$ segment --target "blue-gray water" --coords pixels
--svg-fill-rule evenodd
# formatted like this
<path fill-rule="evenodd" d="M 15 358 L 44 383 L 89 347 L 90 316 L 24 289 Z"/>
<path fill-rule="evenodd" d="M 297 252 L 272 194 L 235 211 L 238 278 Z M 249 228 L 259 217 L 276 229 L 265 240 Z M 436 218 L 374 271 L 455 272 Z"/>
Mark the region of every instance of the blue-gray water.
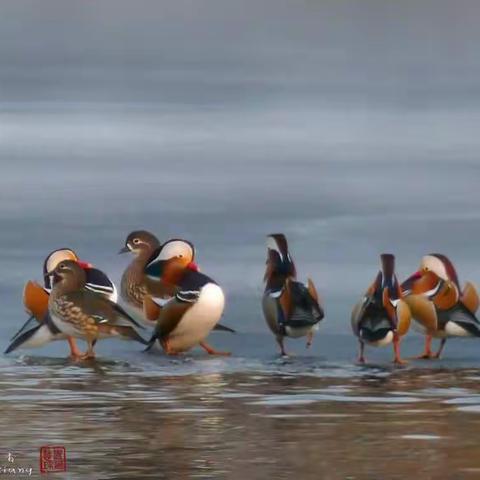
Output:
<path fill-rule="evenodd" d="M 472 0 L 324 0 L 314 1 L 264 0 L 230 2 L 223 0 L 99 0 L 95 1 L 3 0 L 0 6 L 0 295 L 0 348 L 26 318 L 21 303 L 22 286 L 27 279 L 40 279 L 43 258 L 53 248 L 68 246 L 118 280 L 129 259 L 115 255 L 130 230 L 146 227 L 162 239 L 183 236 L 196 243 L 199 266 L 226 288 L 227 306 L 223 322 L 239 330 L 237 335 L 213 334 L 210 343 L 233 354 L 228 358 L 208 358 L 200 351 L 172 360 L 157 354 L 145 355 L 136 344 L 111 341 L 99 342 L 97 362 L 73 364 L 65 360 L 67 346 L 62 343 L 0 359 L 0 472 L 10 450 L 19 466 L 30 465 L 38 477 L 38 447 L 47 444 L 66 445 L 68 472 L 55 478 L 135 479 L 146 478 L 385 480 L 410 478 L 458 480 L 479 478 L 478 435 L 480 407 L 480 342 L 451 340 L 440 362 L 411 361 L 406 368 L 392 368 L 390 348 L 367 351 L 371 366 L 355 366 L 356 342 L 349 330 L 350 309 L 376 274 L 380 252 L 396 253 L 400 278 L 416 270 L 421 255 L 430 252 L 446 253 L 456 265 L 461 281 L 479 281 L 480 59 L 478 52 L 480 3 Z M 260 311 L 266 234 L 279 231 L 288 236 L 301 279 L 312 275 L 324 300 L 327 314 L 311 351 L 305 351 L 303 341 L 288 341 L 291 359 L 280 359 Z M 420 353 L 422 338 L 411 332 L 402 345 L 405 358 Z"/>
<path fill-rule="evenodd" d="M 169 359 L 155 354 L 143 355 L 135 345 L 105 342 L 100 360 L 76 365 L 55 356 L 27 355 L 1 361 L 1 425 L 2 451 L 13 451 L 18 465 L 33 465 L 37 475 L 38 448 L 46 443 L 66 446 L 69 472 L 63 478 L 79 479 L 184 478 L 231 479 L 274 477 L 287 480 L 293 476 L 308 479 L 403 479 L 419 475 L 428 479 L 476 479 L 480 470 L 478 455 L 478 432 L 480 415 L 479 352 L 475 342 L 464 342 L 448 349 L 448 358 L 437 363 L 413 362 L 406 368 L 394 368 L 388 363 L 391 352 L 370 352 L 372 364 L 367 367 L 354 366 L 354 341 L 347 335 L 321 335 L 308 356 L 299 346 L 296 357 L 281 360 L 275 354 L 270 336 L 247 334 L 230 337 L 217 334 L 211 342 L 233 350 L 232 358 L 208 358 L 200 353 Z M 407 341 L 406 355 L 417 353 L 421 345 L 414 339 Z"/>

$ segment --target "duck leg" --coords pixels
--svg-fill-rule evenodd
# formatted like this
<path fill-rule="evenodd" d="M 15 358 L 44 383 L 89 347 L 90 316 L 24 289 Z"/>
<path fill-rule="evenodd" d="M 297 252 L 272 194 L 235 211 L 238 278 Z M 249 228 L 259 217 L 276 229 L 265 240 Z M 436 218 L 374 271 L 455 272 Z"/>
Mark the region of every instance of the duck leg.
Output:
<path fill-rule="evenodd" d="M 439 359 L 442 353 L 446 343 L 447 339 L 445 338 L 444 337 L 441 341 L 440 346 L 438 350 L 432 358 Z"/>
<path fill-rule="evenodd" d="M 425 339 L 425 345 L 424 352 L 418 357 L 416 358 L 421 359 L 430 359 L 434 357 L 434 355 L 431 349 L 432 340 L 432 336 L 431 335 L 427 335 Z"/>
<path fill-rule="evenodd" d="M 230 356 L 231 354 L 230 352 L 226 352 L 218 351 L 213 348 L 205 342 L 200 342 L 200 346 L 210 355 L 225 356 Z"/>
<path fill-rule="evenodd" d="M 95 359 L 94 344 L 95 346 L 96 340 L 97 339 L 87 339 L 87 346 L 88 344 L 87 352 L 80 357 L 80 358 L 84 360 L 91 359 Z"/>
<path fill-rule="evenodd" d="M 69 336 L 67 338 L 70 348 L 70 358 L 74 360 L 82 358 L 83 354 L 78 347 L 76 341 L 73 337 Z"/>
<path fill-rule="evenodd" d="M 281 352 L 281 356 L 288 356 L 287 352 L 285 351 L 284 344 L 284 337 L 279 335 L 280 336 L 276 336 L 276 340 L 280 348 Z"/>
<path fill-rule="evenodd" d="M 307 338 L 306 347 L 307 349 L 311 347 L 313 341 L 314 333 L 315 332 L 311 331 L 307 334 Z"/>
<path fill-rule="evenodd" d="M 170 344 L 168 337 L 166 337 L 162 339 L 161 338 L 160 343 L 166 355 L 178 355 L 178 352 L 175 351 L 171 349 Z"/>
<path fill-rule="evenodd" d="M 394 363 L 400 365 L 406 364 L 407 362 L 402 359 L 400 355 L 400 339 L 397 333 L 396 334 L 395 332 L 393 341 L 394 355 Z"/>
<path fill-rule="evenodd" d="M 366 362 L 366 360 L 364 354 L 365 345 L 364 342 L 360 341 L 359 342 L 359 350 L 358 363 L 363 364 L 367 363 Z"/>
<path fill-rule="evenodd" d="M 307 345 L 306 343 L 305 348 L 310 348 L 312 346 L 313 340 L 313 330 L 310 330 L 307 334 Z"/>

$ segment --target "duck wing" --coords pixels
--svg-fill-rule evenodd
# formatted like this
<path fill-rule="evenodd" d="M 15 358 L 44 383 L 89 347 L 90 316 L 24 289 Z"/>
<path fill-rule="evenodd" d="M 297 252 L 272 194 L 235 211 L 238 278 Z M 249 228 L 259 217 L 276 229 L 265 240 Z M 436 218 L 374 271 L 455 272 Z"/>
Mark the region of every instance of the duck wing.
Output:
<path fill-rule="evenodd" d="M 117 301 L 118 296 L 116 288 L 114 284 L 106 274 L 102 271 L 96 268 L 92 267 L 85 270 L 87 278 L 85 288 L 96 293 L 103 295 L 115 302 Z"/>
<path fill-rule="evenodd" d="M 199 296 L 199 292 L 195 291 L 181 291 L 174 297 L 164 305 L 161 308 L 155 329 L 150 339 L 146 350 L 150 350 L 156 341 L 166 337 L 175 329 L 189 309 L 195 304 Z"/>
<path fill-rule="evenodd" d="M 23 292 L 23 299 L 24 305 L 28 313 L 36 318 L 40 322 L 44 317 L 48 309 L 49 293 L 40 285 L 36 282 L 32 281 L 28 281 L 25 285 Z"/>
<path fill-rule="evenodd" d="M 356 327 L 357 335 L 362 339 L 369 342 L 374 342 L 383 339 L 392 329 L 392 323 L 385 308 L 374 301 L 373 297 L 367 297 L 362 303 L 358 312 L 356 320 Z"/>
<path fill-rule="evenodd" d="M 412 317 L 429 333 L 433 333 L 437 331 L 439 327 L 438 311 L 432 301 L 420 294 L 412 294 L 402 298 L 409 308 Z"/>
<path fill-rule="evenodd" d="M 461 295 L 460 300 L 470 312 L 475 313 L 478 309 L 480 302 L 479 296 L 476 288 L 474 284 L 470 282 L 466 282 L 465 286 Z"/>
<path fill-rule="evenodd" d="M 113 302 L 104 296 L 86 289 L 83 290 L 69 293 L 62 296 L 61 299 L 65 306 L 64 310 L 64 314 L 73 325 L 87 317 L 94 320 L 95 324 L 112 325 L 134 326 L 141 329 L 145 329 L 119 305 Z"/>
<path fill-rule="evenodd" d="M 183 300 L 177 296 L 166 304 L 162 309 L 157 324 L 157 329 L 160 337 L 168 336 L 177 326 L 188 310 L 193 306 L 195 302 Z"/>
<path fill-rule="evenodd" d="M 457 305 L 450 309 L 442 311 L 438 310 L 437 313 L 440 325 L 444 328 L 447 322 L 453 322 L 465 330 L 473 336 L 480 337 L 480 322 L 475 315 L 466 308 L 460 301 Z"/>
<path fill-rule="evenodd" d="M 289 280 L 286 286 L 290 293 L 290 313 L 287 318 L 285 324 L 291 327 L 299 328 L 317 324 L 320 321 L 324 318 L 324 313 L 317 300 L 312 295 L 307 287 L 300 282 Z"/>

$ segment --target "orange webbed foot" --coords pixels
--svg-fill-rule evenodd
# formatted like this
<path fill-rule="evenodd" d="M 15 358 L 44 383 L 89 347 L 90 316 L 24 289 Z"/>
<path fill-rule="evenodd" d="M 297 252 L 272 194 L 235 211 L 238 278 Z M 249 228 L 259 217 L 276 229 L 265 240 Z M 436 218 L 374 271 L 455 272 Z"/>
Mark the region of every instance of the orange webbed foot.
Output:
<path fill-rule="evenodd" d="M 231 352 L 218 351 L 213 348 L 205 342 L 200 342 L 200 346 L 210 355 L 225 356 L 230 356 L 231 354 Z"/>

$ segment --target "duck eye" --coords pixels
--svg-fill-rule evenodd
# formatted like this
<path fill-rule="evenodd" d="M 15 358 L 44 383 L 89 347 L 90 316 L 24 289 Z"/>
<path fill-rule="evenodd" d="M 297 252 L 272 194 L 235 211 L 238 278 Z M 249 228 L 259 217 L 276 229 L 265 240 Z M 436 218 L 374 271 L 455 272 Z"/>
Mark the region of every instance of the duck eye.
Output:
<path fill-rule="evenodd" d="M 139 244 L 140 242 L 141 241 L 137 238 L 133 239 L 133 241 L 134 244 Z"/>

